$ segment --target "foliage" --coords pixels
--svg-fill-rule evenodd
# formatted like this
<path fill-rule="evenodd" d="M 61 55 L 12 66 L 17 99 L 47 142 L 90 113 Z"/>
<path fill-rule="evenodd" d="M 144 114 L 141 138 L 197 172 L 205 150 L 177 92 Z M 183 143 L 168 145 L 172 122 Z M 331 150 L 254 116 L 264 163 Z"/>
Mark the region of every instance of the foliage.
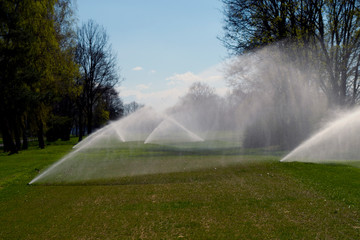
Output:
<path fill-rule="evenodd" d="M 47 141 L 51 141 L 50 142 L 58 140 L 59 138 L 64 141 L 65 141 L 69 140 L 70 136 L 69 134 L 71 130 L 72 126 L 72 119 L 68 117 L 64 116 L 53 115 L 53 116 L 49 118 L 48 127 L 48 129 L 46 133 L 46 137 Z"/>
<path fill-rule="evenodd" d="M 79 60 L 77 53 L 79 48 L 77 35 L 74 29 L 75 24 L 74 7 L 72 0 L 47 0 L 33 1 L 29 0 L 15 1 L 4 0 L 0 2 L 0 118 L 1 134 L 4 140 L 4 152 L 15 153 L 28 147 L 28 136 L 37 135 L 40 149 L 45 147 L 44 134 L 51 140 L 62 139 L 69 139 L 71 130 L 79 118 L 79 109 L 83 112 L 85 108 L 77 108 L 78 103 L 83 101 L 85 95 L 87 102 L 87 113 L 97 108 L 100 118 L 96 126 L 101 126 L 105 121 L 119 117 L 122 113 L 122 103 L 117 92 L 112 88 L 118 79 L 115 69 L 114 55 L 109 55 L 108 49 L 97 49 L 94 58 L 98 60 L 96 71 L 90 71 L 95 80 L 89 84 L 84 85 L 75 79 L 82 79 L 84 73 L 75 60 Z M 89 95 L 88 89 L 91 84 L 93 91 Z M 87 119 L 88 126 L 92 126 L 91 120 Z M 103 40 L 108 41 L 105 33 Z"/>
<path fill-rule="evenodd" d="M 68 30 L 64 32 L 61 26 L 65 26 L 60 21 L 59 11 L 60 7 L 65 11 L 69 6 L 70 1 L 62 0 L 50 0 L 34 1 L 27 0 L 23 1 L 1 1 L 1 16 L 0 58 L 1 64 L 0 111 L 2 131 L 4 139 L 5 151 L 16 152 L 21 148 L 21 134 L 23 139 L 23 148 L 27 147 L 27 134 L 34 131 L 38 133 L 39 147 L 44 148 L 43 135 L 52 105 L 57 96 L 63 94 L 63 88 L 70 89 L 74 77 L 76 73 L 76 67 L 72 59 L 70 34 L 71 24 L 68 25 Z M 62 19 L 68 18 L 63 14 Z M 12 143 L 15 139 L 16 145 Z"/>

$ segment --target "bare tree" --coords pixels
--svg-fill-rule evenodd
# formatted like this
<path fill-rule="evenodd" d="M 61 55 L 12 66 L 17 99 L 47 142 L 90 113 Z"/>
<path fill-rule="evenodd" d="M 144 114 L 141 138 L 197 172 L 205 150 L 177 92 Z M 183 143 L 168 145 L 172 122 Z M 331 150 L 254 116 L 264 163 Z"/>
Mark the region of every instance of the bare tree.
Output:
<path fill-rule="evenodd" d="M 174 107 L 167 109 L 167 114 L 174 117 L 178 121 L 192 131 L 198 133 L 202 132 L 203 133 L 216 129 L 218 130 L 220 120 L 219 117 L 225 115 L 220 113 L 224 108 L 224 106 L 221 98 L 215 93 L 215 89 L 210 86 L 206 83 L 200 82 L 194 82 L 189 88 L 188 92 L 180 98 L 180 100 Z"/>
<path fill-rule="evenodd" d="M 196 82 L 191 85 L 187 94 L 184 98 L 189 98 L 193 101 L 202 100 L 207 100 L 210 98 L 216 97 L 215 96 L 215 89 L 210 87 L 210 86 L 205 83 L 197 82 Z"/>
<path fill-rule="evenodd" d="M 129 103 L 124 105 L 123 114 L 123 116 L 126 116 L 134 112 L 143 107 L 144 107 L 144 104 L 140 104 L 134 101 L 133 101 Z"/>
<path fill-rule="evenodd" d="M 77 62 L 80 66 L 80 70 L 81 76 L 78 80 L 78 84 L 82 86 L 82 91 L 78 102 L 79 114 L 79 140 L 81 140 L 83 133 L 83 114 L 86 114 L 87 130 L 89 135 L 93 129 L 93 113 L 96 102 L 100 99 L 103 94 L 113 88 L 120 80 L 116 63 L 116 58 L 109 43 L 109 38 L 104 28 L 96 23 L 92 20 L 87 21 L 89 22 L 83 24 L 77 33 L 77 41 L 76 58 Z"/>
<path fill-rule="evenodd" d="M 242 131 L 243 137 L 242 142 L 244 147 L 254 147 L 275 146 L 287 149 L 291 149 L 309 136 L 312 131 L 318 128 L 318 124 L 325 113 L 327 102 L 325 96 L 313 82 L 317 82 L 316 75 L 312 73 L 311 69 L 302 70 L 292 63 L 287 61 L 282 52 L 276 47 L 267 47 L 233 59 L 231 64 L 228 65 L 228 84 L 232 89 L 232 96 L 237 98 L 232 108 L 240 114 L 235 116 Z"/>
<path fill-rule="evenodd" d="M 222 39 L 225 45 L 232 53 L 237 54 L 265 45 L 274 44 L 280 47 L 290 60 L 294 61 L 303 66 L 317 66 L 321 87 L 328 97 L 330 103 L 337 105 L 353 104 L 359 99 L 359 86 L 358 79 L 360 64 L 360 2 L 355 0 L 295 0 L 223 0 L 224 5 L 225 23 L 224 28 L 225 34 Z"/>

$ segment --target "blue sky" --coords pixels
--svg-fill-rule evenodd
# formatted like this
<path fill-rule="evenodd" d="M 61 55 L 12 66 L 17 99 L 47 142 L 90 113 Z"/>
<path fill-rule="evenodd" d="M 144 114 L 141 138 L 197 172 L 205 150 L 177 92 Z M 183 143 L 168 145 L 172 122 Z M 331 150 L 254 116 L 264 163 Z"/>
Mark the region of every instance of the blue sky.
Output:
<path fill-rule="evenodd" d="M 88 0 L 77 0 L 77 5 L 79 24 L 91 19 L 104 26 L 109 35 L 112 46 L 117 55 L 120 73 L 124 80 L 118 88 L 124 102 L 135 101 L 149 105 L 159 109 L 163 109 L 175 103 L 179 97 L 185 94 L 189 86 L 195 81 L 203 81 L 216 88 L 218 93 L 223 94 L 226 90 L 225 83 L 223 79 L 220 64 L 227 56 L 226 50 L 217 38 L 222 35 L 222 26 L 223 22 L 222 7 L 220 0 Z"/>

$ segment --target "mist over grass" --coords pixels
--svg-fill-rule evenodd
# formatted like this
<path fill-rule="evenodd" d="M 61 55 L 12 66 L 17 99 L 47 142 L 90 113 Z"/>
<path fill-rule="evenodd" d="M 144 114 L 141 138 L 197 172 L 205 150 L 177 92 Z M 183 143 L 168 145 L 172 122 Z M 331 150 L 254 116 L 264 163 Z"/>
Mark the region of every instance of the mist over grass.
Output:
<path fill-rule="evenodd" d="M 324 163 L 339 162 L 358 165 L 360 164 L 356 164 L 360 159 L 360 151 L 359 147 L 360 139 L 360 109 L 358 108 L 342 114 L 332 121 L 327 124 L 315 134 L 301 144 L 280 161 L 292 161 L 315 162 Z"/>
<path fill-rule="evenodd" d="M 182 144 L 183 154 L 192 157 L 198 156 L 204 161 L 220 158 L 226 161 L 235 157 L 242 160 L 227 166 L 171 173 L 151 174 L 55 185 L 25 185 L 38 174 L 35 168 L 41 170 L 55 162 L 71 149 L 73 143 L 65 142 L 57 142 L 41 150 L 34 147 L 19 154 L 10 156 L 0 155 L 0 239 L 90 239 L 94 238 L 105 239 L 172 239 L 177 238 L 200 239 L 289 239 L 327 239 L 356 239 L 360 237 L 360 203 L 359 198 L 360 170 L 351 166 L 335 165 L 319 165 L 308 163 L 279 163 L 282 153 L 268 150 L 250 149 L 242 152 L 237 148 L 228 148 L 218 143 L 212 143 L 218 147 L 209 149 L 203 142 Z M 162 151 L 156 158 L 170 162 L 179 150 L 151 145 L 143 145 L 134 154 L 142 155 L 147 151 Z"/>
<path fill-rule="evenodd" d="M 178 103 L 163 112 L 158 112 L 150 106 L 146 106 L 127 116 L 111 123 L 100 129 L 75 146 L 74 150 L 46 170 L 41 172 L 31 183 L 39 182 L 50 183 L 85 181 L 149 174 L 187 171 L 198 169 L 227 165 L 242 160 L 237 158 L 223 162 L 220 154 L 217 159 L 202 161 L 200 156 L 206 155 L 208 150 L 231 146 L 238 149 L 269 148 L 280 150 L 291 150 L 313 134 L 328 120 L 330 110 L 325 94 L 321 89 L 322 78 L 321 71 L 307 64 L 297 62 L 286 54 L 287 49 L 280 49 L 275 46 L 270 46 L 230 59 L 226 70 L 227 80 L 231 90 L 225 98 L 215 94 L 215 89 L 203 83 L 194 83 L 189 89 L 188 93 L 179 99 Z M 359 127 L 355 121 L 349 122 L 349 126 L 334 132 L 323 139 L 322 146 L 310 143 L 305 146 L 309 154 L 330 153 L 324 156 L 314 155 L 314 158 L 339 159 L 348 158 L 351 154 L 354 161 L 358 156 L 356 147 L 360 139 L 350 136 L 358 136 Z M 186 144 L 202 147 L 192 153 L 192 157 L 180 147 Z M 172 150 L 172 160 L 163 161 L 158 157 Z M 289 154 L 287 159 L 294 155 Z"/>
<path fill-rule="evenodd" d="M 124 142 L 106 148 L 93 146 L 85 151 L 77 149 L 63 158 L 58 162 L 48 168 L 41 171 L 40 177 L 33 182 L 37 184 L 56 184 L 79 183 L 85 183 L 89 181 L 95 182 L 100 180 L 104 181 L 122 177 L 126 177 L 151 174 L 189 171 L 199 169 L 205 169 L 231 165 L 245 161 L 240 155 L 243 152 L 233 143 L 229 143 L 217 141 L 206 141 L 208 142 L 173 144 L 166 145 L 148 144 L 141 142 Z"/>

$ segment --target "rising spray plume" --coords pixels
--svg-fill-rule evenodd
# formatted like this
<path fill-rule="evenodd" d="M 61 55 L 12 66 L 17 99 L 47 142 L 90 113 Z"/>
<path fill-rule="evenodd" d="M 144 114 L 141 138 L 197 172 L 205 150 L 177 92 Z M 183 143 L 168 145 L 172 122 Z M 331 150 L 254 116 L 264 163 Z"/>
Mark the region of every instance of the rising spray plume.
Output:
<path fill-rule="evenodd" d="M 188 130 L 170 117 L 156 112 L 152 107 L 143 107 L 127 117 L 112 123 L 95 132 L 78 144 L 74 146 L 74 151 L 70 153 L 60 160 L 51 166 L 30 182 L 30 184 L 37 182 L 66 182 L 70 181 L 74 182 L 94 179 L 109 178 L 131 175 L 145 174 L 154 172 L 154 161 L 147 163 L 134 158 L 131 153 L 138 145 L 156 142 L 159 143 L 188 142 L 196 142 L 204 140 Z M 144 154 L 142 151 L 137 154 Z"/>
<path fill-rule="evenodd" d="M 194 83 L 187 94 L 180 98 L 179 102 L 161 113 L 150 107 L 144 107 L 128 116 L 113 122 L 92 134 L 75 146 L 73 151 L 43 171 L 29 183 L 44 184 L 56 184 L 92 181 L 139 175 L 185 171 L 196 169 L 221 166 L 241 162 L 239 154 L 242 148 L 273 147 L 277 149 L 290 149 L 307 137 L 318 125 L 326 108 L 325 96 L 318 89 L 317 76 L 312 69 L 295 67 L 282 53 L 274 47 L 263 49 L 234 58 L 228 61 L 225 71 L 225 76 L 230 87 L 229 93 L 223 98 L 215 94 L 215 90 L 205 83 Z M 233 158 L 223 158 L 224 154 L 234 154 Z M 211 157 L 204 157 L 212 154 L 216 154 Z"/>
<path fill-rule="evenodd" d="M 283 162 L 299 161 L 306 162 L 337 162 L 342 163 L 356 161 L 360 161 L 360 150 L 359 146 L 360 140 L 360 109 L 358 108 L 342 115 L 335 120 L 328 123 L 323 128 L 301 144 L 281 160 Z"/>

